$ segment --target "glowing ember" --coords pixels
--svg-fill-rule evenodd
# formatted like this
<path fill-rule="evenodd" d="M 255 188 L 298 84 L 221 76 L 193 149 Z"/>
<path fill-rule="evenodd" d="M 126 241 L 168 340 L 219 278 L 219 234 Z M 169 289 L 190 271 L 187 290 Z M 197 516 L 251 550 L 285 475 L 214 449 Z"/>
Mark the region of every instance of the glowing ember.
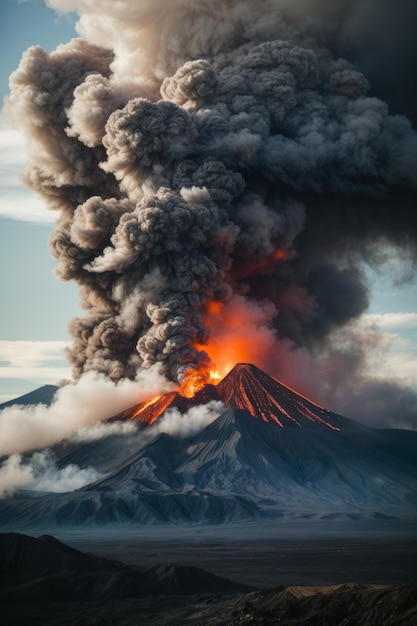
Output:
<path fill-rule="evenodd" d="M 207 303 L 206 307 L 207 313 L 214 315 L 217 315 L 221 313 L 223 307 L 223 303 L 218 301 L 211 301 Z"/>
<path fill-rule="evenodd" d="M 179 387 L 178 392 L 181 396 L 188 398 L 193 398 L 202 388 L 208 384 L 216 384 L 221 378 L 220 374 L 216 371 L 200 370 L 198 371 L 191 371 Z"/>
<path fill-rule="evenodd" d="M 273 259 L 283 261 L 288 260 L 292 260 L 290 259 L 294 258 L 295 254 L 294 250 L 290 250 L 283 248 L 282 248 L 274 250 L 271 256 L 272 256 Z"/>
<path fill-rule="evenodd" d="M 162 397 L 158 395 L 153 397 L 148 400 L 145 401 L 140 404 L 135 412 L 130 417 L 131 420 L 137 419 L 144 410 L 156 402 Z"/>
<path fill-rule="evenodd" d="M 233 273 L 237 276 L 242 279 L 259 276 L 264 276 L 269 274 L 273 274 L 276 270 L 278 265 L 286 261 L 289 261 L 295 258 L 296 254 L 295 250 L 287 248 L 275 248 L 268 255 L 255 259 L 247 258 L 239 259 L 239 264 L 233 267 Z"/>
<path fill-rule="evenodd" d="M 161 396 L 156 396 L 125 412 L 121 418 L 136 420 L 142 424 L 151 425 L 169 409 L 174 408 L 184 415 L 190 408 L 202 404 L 206 404 L 212 400 L 221 401 L 226 407 L 244 410 L 254 417 L 268 423 L 273 423 L 282 428 L 319 427 L 339 431 L 343 419 L 321 407 L 307 398 L 295 392 L 253 365 L 242 363 L 236 365 L 230 373 L 219 382 L 219 373 L 207 370 L 190 372 L 178 390 L 169 392 Z"/>

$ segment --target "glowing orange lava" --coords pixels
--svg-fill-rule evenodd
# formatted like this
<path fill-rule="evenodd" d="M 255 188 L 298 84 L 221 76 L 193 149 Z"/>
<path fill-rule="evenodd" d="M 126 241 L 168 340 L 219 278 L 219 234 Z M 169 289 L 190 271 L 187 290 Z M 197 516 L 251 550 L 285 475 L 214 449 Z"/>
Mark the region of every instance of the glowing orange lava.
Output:
<path fill-rule="evenodd" d="M 275 271 L 278 262 L 289 261 L 295 257 L 295 253 L 292 249 L 282 248 L 276 248 L 267 256 L 260 258 L 255 261 L 252 259 L 245 259 L 240 268 L 236 268 L 238 272 L 242 271 L 245 276 L 253 276 L 268 274 Z"/>
<path fill-rule="evenodd" d="M 217 315 L 221 313 L 223 306 L 224 306 L 222 302 L 216 301 L 209 301 L 206 305 L 206 309 L 207 313 L 213 315 Z"/>
<path fill-rule="evenodd" d="M 159 400 L 162 397 L 159 395 L 151 398 L 141 403 L 140 404 L 137 410 L 137 411 L 134 412 L 130 418 L 131 419 L 133 420 L 138 418 L 141 413 L 147 408 Z"/>
<path fill-rule="evenodd" d="M 179 387 L 178 392 L 181 396 L 188 398 L 194 397 L 202 388 L 208 384 L 216 384 L 221 378 L 220 374 L 216 371 L 202 369 L 204 370 L 191 371 L 186 377 Z"/>
<path fill-rule="evenodd" d="M 235 295 L 227 302 L 212 301 L 206 304 L 204 316 L 205 323 L 210 329 L 210 337 L 207 345 L 195 344 L 196 349 L 207 353 L 211 362 L 210 368 L 215 375 L 211 374 L 211 380 L 206 379 L 206 383 L 222 379 L 238 363 L 252 363 L 260 367 L 271 361 L 271 354 L 274 348 L 275 337 L 271 328 L 271 322 L 277 312 L 273 305 L 248 301 L 244 296 Z M 203 380 L 198 374 L 195 379 Z"/>
<path fill-rule="evenodd" d="M 273 359 L 273 353 L 276 347 L 276 338 L 272 329 L 272 322 L 277 312 L 273 304 L 254 302 L 240 295 L 234 295 L 226 303 L 215 300 L 206 303 L 204 313 L 204 320 L 210 331 L 210 336 L 207 344 L 193 344 L 195 349 L 206 352 L 210 360 L 209 368 L 189 372 L 179 388 L 178 393 L 187 398 L 193 398 L 206 384 L 215 384 L 227 375 L 237 363 L 250 363 L 262 367 Z M 287 258 L 288 252 L 279 250 L 275 252 L 281 258 Z"/>
<path fill-rule="evenodd" d="M 288 250 L 283 248 L 279 248 L 279 249 L 274 250 L 271 256 L 275 259 L 284 261 L 285 260 L 289 260 L 293 258 L 294 254 L 294 252 Z"/>

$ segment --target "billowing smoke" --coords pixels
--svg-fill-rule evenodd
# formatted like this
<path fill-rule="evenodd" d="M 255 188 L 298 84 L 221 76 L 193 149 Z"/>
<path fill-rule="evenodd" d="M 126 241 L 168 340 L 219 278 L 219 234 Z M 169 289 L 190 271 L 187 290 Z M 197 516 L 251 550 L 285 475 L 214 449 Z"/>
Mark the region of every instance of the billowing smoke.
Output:
<path fill-rule="evenodd" d="M 85 426 L 76 431 L 75 435 L 70 438 L 71 442 L 90 442 L 106 438 L 115 435 L 133 435 L 137 434 L 138 428 L 136 423 L 129 421 L 120 421 L 118 420 L 114 422 L 98 422 L 91 426 Z"/>
<path fill-rule="evenodd" d="M 82 468 L 72 463 L 59 468 L 54 455 L 50 449 L 46 449 L 23 456 L 18 453 L 10 454 L 0 465 L 0 499 L 11 496 L 16 490 L 21 489 L 33 491 L 61 493 L 73 491 L 100 479 L 102 475 L 92 466 Z M 221 401 L 211 401 L 206 404 L 192 407 L 183 415 L 175 408 L 169 409 L 157 422 L 141 434 L 141 440 L 144 445 L 160 433 L 165 433 L 178 438 L 183 438 L 193 436 L 211 423 L 222 413 L 227 410 Z M 137 424 L 130 422 L 98 422 L 90 426 L 83 426 L 72 435 L 67 427 L 67 437 L 72 443 L 93 441 L 115 435 L 122 436 L 136 435 L 137 431 Z M 63 418 L 55 412 L 55 419 Z M 30 448 L 27 444 L 22 450 Z M 29 410 L 33 415 L 34 408 Z M 50 411 L 44 407 L 43 411 Z M 48 444 L 53 442 L 49 439 Z"/>
<path fill-rule="evenodd" d="M 77 432 L 79 439 L 95 439 L 118 432 L 128 434 L 130 429 L 127 425 L 117 426 L 99 423 L 125 410 L 136 403 L 145 400 L 151 395 L 166 393 L 171 386 L 155 372 L 155 367 L 140 373 L 134 382 L 126 379 L 113 383 L 108 377 L 92 372 L 85 373 L 73 384 L 69 384 L 59 389 L 55 395 L 52 403 L 48 408 L 44 405 L 24 406 L 13 405 L 0 411 L 0 456 L 48 447 L 62 440 L 72 438 Z"/>
<path fill-rule="evenodd" d="M 35 453 L 24 460 L 20 454 L 14 454 L 8 457 L 0 467 L 0 498 L 10 496 L 18 489 L 27 489 L 34 491 L 52 492 L 56 493 L 73 491 L 102 477 L 93 467 L 82 468 L 72 464 L 59 469 L 50 451 L 44 451 Z"/>
<path fill-rule="evenodd" d="M 369 305 L 364 263 L 379 264 L 382 245 L 405 247 L 415 260 L 416 236 L 417 134 L 406 117 L 390 114 L 388 105 L 376 96 L 363 72 L 339 56 L 340 50 L 358 58 L 367 18 L 378 14 L 376 2 L 308 0 L 209 0 L 152 0 L 96 2 L 92 0 L 48 0 L 49 5 L 60 10 L 75 10 L 80 14 L 79 31 L 86 38 L 74 40 L 48 55 L 39 47 L 29 48 L 12 78 L 7 113 L 28 137 L 29 162 L 24 180 L 59 214 L 51 245 L 60 279 L 77 281 L 85 316 L 70 322 L 73 344 L 68 354 L 76 377 L 93 370 L 116 380 L 136 377 L 138 371 L 156 364 L 167 379 L 180 382 L 190 371 L 211 367 L 233 333 L 224 338 L 218 321 L 238 307 L 241 320 L 257 319 L 246 339 L 266 337 L 260 364 L 286 381 L 286 355 L 296 363 L 314 356 L 321 372 L 312 374 L 317 396 L 325 396 L 323 353 L 329 362 L 333 335 L 359 318 Z M 363 61 L 377 75 L 377 64 Z M 354 33 L 359 32 L 359 46 L 353 47 Z M 219 348 L 215 354 L 210 342 L 216 338 Z M 388 20 L 387 0 L 380 4 Z"/>
<path fill-rule="evenodd" d="M 168 410 L 148 429 L 143 434 L 144 438 L 153 438 L 156 434 L 165 433 L 178 438 L 186 438 L 194 435 L 202 430 L 219 417 L 219 415 L 226 411 L 227 407 L 220 401 L 213 400 L 205 404 L 192 407 L 185 413 L 181 414 L 175 407 Z"/>

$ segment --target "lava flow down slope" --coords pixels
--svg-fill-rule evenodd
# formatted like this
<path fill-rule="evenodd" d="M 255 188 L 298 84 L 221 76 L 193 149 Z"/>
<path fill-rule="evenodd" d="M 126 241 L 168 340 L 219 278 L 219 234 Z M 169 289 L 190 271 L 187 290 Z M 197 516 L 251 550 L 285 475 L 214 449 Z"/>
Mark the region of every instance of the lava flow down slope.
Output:
<path fill-rule="evenodd" d="M 247 411 L 254 417 L 266 422 L 274 422 L 281 427 L 322 426 L 332 429 L 338 430 L 341 417 L 326 410 L 283 385 L 252 364 L 237 364 L 225 378 L 216 385 L 208 384 L 198 389 L 195 394 L 190 398 L 181 394 L 181 390 L 153 398 L 137 405 L 120 415 L 118 419 L 137 420 L 142 423 L 152 424 L 169 408 L 177 408 L 182 414 L 194 405 L 205 404 L 211 400 L 219 400 L 228 408 L 235 408 Z"/>
<path fill-rule="evenodd" d="M 279 383 L 251 364 L 239 364 L 219 384 L 203 387 L 190 399 L 175 391 L 138 405 L 113 419 L 121 422 L 129 420 L 134 428 L 127 434 L 113 434 L 95 441 L 70 440 L 53 448 L 58 467 L 64 468 L 70 464 L 95 468 L 99 479 L 71 493 L 41 494 L 22 490 L 0 503 L 0 522 L 1 526 L 41 527 L 82 524 L 211 522 L 220 523 L 228 521 L 287 518 L 365 519 L 388 516 L 403 519 L 415 519 L 417 515 L 417 464 L 415 456 L 417 433 L 411 431 L 372 429 L 327 411 Z M 196 433 L 182 428 L 165 432 L 161 425 L 171 410 L 186 425 L 191 410 L 214 400 L 223 403 L 225 411 Z"/>

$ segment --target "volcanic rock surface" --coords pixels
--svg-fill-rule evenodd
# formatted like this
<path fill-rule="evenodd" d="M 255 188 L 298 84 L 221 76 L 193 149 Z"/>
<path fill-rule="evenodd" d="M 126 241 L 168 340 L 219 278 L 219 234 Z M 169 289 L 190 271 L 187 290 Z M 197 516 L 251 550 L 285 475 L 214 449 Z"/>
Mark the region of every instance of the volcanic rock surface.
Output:
<path fill-rule="evenodd" d="M 0 410 L 14 405 L 27 406 L 41 404 L 48 406 L 52 403 L 55 394 L 60 387 L 53 385 L 43 385 L 35 390 L 19 397 L 0 404 Z"/>
<path fill-rule="evenodd" d="M 371 429 L 325 410 L 287 388 L 251 365 L 238 365 L 220 384 L 203 389 L 195 398 L 185 398 L 176 393 L 168 394 L 149 404 L 143 403 L 122 415 L 119 419 L 131 419 L 140 426 L 137 432 L 127 435 L 115 435 L 91 442 L 66 442 L 54 448 L 58 468 L 73 464 L 94 467 L 101 476 L 96 482 L 70 493 L 40 494 L 21 491 L 0 503 L 0 525 L 10 528 L 69 526 L 103 524 L 206 522 L 215 523 L 272 518 L 368 519 L 375 517 L 417 519 L 417 433 L 403 430 L 381 430 Z M 186 436 L 158 431 L 146 425 L 158 420 L 162 406 L 185 410 L 196 403 L 204 403 L 213 398 L 221 399 L 229 409 L 196 434 Z"/>
<path fill-rule="evenodd" d="M 2 622 L 5 626 L 61 624 L 105 625 L 110 624 L 145 624 L 163 626 L 183 624 L 240 625 L 249 623 L 262 625 L 281 624 L 375 624 L 411 626 L 417 622 L 417 583 L 391 585 L 353 584 L 302 587 L 290 586 L 267 589 L 254 589 L 211 574 L 199 568 L 181 565 L 165 564 L 146 569 L 131 566 L 78 551 L 50 536 L 32 537 L 13 533 L 0 535 L 0 599 L 2 606 Z"/>
<path fill-rule="evenodd" d="M 134 420 L 141 424 L 150 425 L 154 423 L 163 413 L 169 409 L 178 409 L 181 414 L 185 413 L 194 406 L 205 404 L 212 400 L 220 400 L 219 394 L 215 386 L 208 384 L 200 390 L 191 398 L 186 397 L 175 391 L 170 392 L 163 395 L 152 398 L 135 405 L 122 413 L 109 420 L 109 421 Z"/>
<path fill-rule="evenodd" d="M 0 534 L 0 601 L 4 603 L 17 603 L 24 593 L 25 602 L 38 603 L 52 601 L 64 602 L 78 600 L 105 600 L 120 598 L 139 598 L 154 595 L 189 595 L 195 593 L 213 593 L 234 590 L 249 590 L 248 586 L 226 580 L 193 566 L 180 566 L 172 564 L 160 564 L 146 570 L 78 551 L 48 535 L 35 538 L 15 533 Z"/>
<path fill-rule="evenodd" d="M 154 423 L 168 408 L 178 408 L 182 414 L 194 405 L 205 404 L 211 400 L 221 400 L 226 407 L 245 410 L 254 417 L 266 422 L 273 422 L 282 427 L 307 427 L 318 426 L 338 430 L 342 422 L 346 426 L 353 426 L 354 423 L 328 411 L 283 385 L 252 364 L 237 364 L 229 374 L 216 386 L 206 385 L 193 398 L 187 398 L 176 392 L 171 392 L 159 397 L 140 403 L 121 414 L 118 419 L 134 419 L 146 424 Z"/>

